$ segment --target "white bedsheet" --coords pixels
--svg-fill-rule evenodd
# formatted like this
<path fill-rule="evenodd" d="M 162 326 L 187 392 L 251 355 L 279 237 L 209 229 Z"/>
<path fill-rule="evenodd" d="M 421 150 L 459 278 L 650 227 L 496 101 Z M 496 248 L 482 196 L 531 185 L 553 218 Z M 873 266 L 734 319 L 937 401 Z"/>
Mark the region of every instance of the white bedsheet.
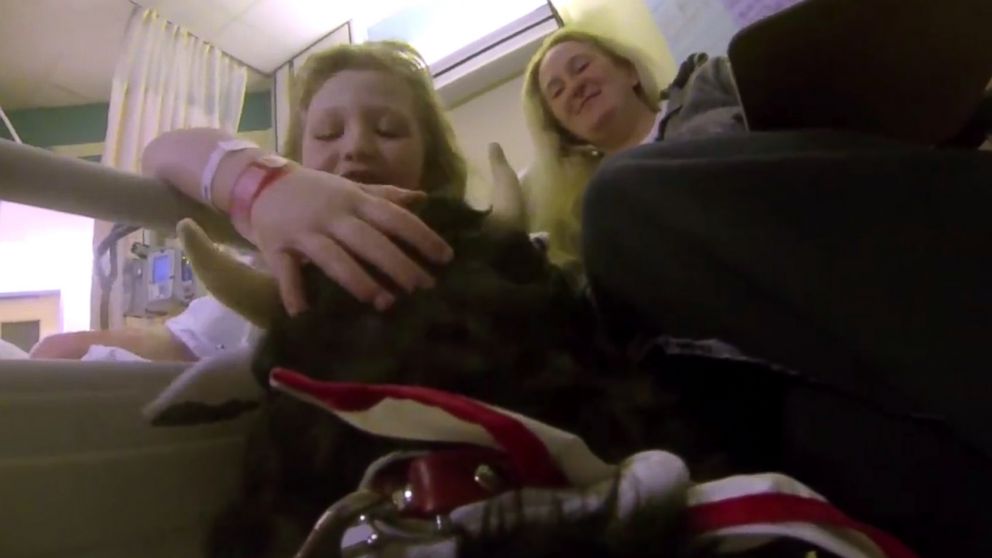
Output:
<path fill-rule="evenodd" d="M 81 358 L 82 361 L 102 361 L 125 362 L 148 362 L 148 360 L 123 348 L 100 345 L 91 345 L 87 351 Z"/>
<path fill-rule="evenodd" d="M 28 354 L 18 347 L 0 338 L 0 360 L 11 359 L 22 359 L 27 358 Z"/>

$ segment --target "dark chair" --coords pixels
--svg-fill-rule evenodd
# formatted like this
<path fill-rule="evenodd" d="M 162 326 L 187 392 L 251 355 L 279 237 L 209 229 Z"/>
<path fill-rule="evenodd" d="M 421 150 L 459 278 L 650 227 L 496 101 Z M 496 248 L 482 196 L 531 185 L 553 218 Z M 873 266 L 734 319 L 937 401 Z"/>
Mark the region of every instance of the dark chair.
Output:
<path fill-rule="evenodd" d="M 806 0 L 740 31 L 731 41 L 729 53 L 749 127 L 753 130 L 820 128 L 842 129 L 932 145 L 947 142 L 963 131 L 975 115 L 992 76 L 992 0 Z"/>

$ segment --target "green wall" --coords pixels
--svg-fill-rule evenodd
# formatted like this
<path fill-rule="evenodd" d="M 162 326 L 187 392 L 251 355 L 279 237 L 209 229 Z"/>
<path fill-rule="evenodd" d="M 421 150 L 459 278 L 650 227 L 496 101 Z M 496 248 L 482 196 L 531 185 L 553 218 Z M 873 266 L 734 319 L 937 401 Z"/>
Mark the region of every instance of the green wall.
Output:
<path fill-rule="evenodd" d="M 45 147 L 103 142 L 106 135 L 108 103 L 97 103 L 76 106 L 15 110 L 7 111 L 8 116 L 24 143 L 40 147 Z M 271 128 L 272 122 L 270 92 L 249 93 L 246 97 L 239 132 L 263 130 Z M 4 126 L 0 126 L 0 137 L 12 139 Z"/>
<path fill-rule="evenodd" d="M 272 128 L 273 124 L 271 96 L 269 91 L 247 94 L 239 128 L 239 132 L 246 132 L 264 130 Z"/>
<path fill-rule="evenodd" d="M 8 117 L 24 143 L 41 147 L 48 147 L 56 145 L 68 145 L 99 142 L 103 140 L 106 134 L 108 105 L 103 103 L 72 106 L 8 111 Z"/>

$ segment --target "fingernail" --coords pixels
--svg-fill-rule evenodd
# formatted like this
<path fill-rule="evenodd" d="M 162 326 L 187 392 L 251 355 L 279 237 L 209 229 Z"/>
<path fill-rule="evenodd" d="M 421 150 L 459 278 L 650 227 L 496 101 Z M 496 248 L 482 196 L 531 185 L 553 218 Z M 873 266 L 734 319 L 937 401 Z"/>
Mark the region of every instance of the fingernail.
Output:
<path fill-rule="evenodd" d="M 387 293 L 379 293 L 374 300 L 374 304 L 375 308 L 379 311 L 385 311 L 394 304 L 395 298 L 391 294 Z"/>
<path fill-rule="evenodd" d="M 454 256 L 453 249 L 449 246 L 445 246 L 441 252 L 441 256 L 442 262 L 447 263 L 451 261 Z"/>
<path fill-rule="evenodd" d="M 436 286 L 436 282 L 433 277 L 428 275 L 421 278 L 419 283 L 419 287 L 423 289 L 432 289 Z"/>
<path fill-rule="evenodd" d="M 290 300 L 286 301 L 285 306 L 286 311 L 290 317 L 294 317 L 301 313 L 305 309 L 303 304 L 296 300 Z"/>

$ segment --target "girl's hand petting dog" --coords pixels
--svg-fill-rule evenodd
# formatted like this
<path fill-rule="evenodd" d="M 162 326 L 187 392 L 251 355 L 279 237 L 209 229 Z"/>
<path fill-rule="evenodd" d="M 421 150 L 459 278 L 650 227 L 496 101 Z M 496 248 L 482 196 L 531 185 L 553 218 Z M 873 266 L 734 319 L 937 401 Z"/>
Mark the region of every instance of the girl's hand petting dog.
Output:
<path fill-rule="evenodd" d="M 302 262 L 311 261 L 358 300 L 371 303 L 381 311 L 395 303 L 395 295 L 365 270 L 361 264 L 369 264 L 408 292 L 421 288 L 431 288 L 435 281 L 426 270 L 403 252 L 395 242 L 400 241 L 412 247 L 428 261 L 441 264 L 450 260 L 453 254 L 447 243 L 405 207 L 425 198 L 424 193 L 383 185 L 364 185 L 333 174 L 301 167 L 295 169 L 261 194 L 251 210 L 253 239 L 278 283 L 283 304 L 292 316 L 306 309 L 300 270 Z"/>

